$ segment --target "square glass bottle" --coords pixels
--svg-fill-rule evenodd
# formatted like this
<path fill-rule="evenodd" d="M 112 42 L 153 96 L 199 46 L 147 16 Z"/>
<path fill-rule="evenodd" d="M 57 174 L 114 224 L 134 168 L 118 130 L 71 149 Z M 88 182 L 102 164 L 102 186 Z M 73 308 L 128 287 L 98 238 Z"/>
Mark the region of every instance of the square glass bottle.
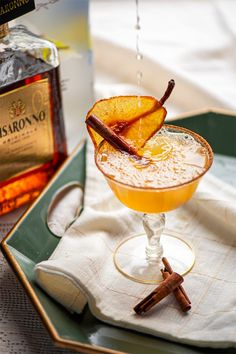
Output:
<path fill-rule="evenodd" d="M 34 199 L 40 192 L 54 172 L 67 156 L 67 151 L 61 97 L 59 73 L 59 63 L 57 50 L 54 44 L 31 33 L 22 25 L 9 28 L 7 23 L 0 26 L 0 216 Z"/>

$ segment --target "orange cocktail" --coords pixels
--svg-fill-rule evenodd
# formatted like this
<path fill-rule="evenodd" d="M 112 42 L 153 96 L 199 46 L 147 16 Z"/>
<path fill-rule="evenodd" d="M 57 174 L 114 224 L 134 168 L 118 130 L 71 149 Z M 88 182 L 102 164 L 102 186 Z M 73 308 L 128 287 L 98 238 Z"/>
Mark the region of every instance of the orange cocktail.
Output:
<path fill-rule="evenodd" d="M 107 142 L 102 142 L 96 151 L 96 163 L 98 167 L 105 176 L 111 188 L 118 199 L 129 208 L 142 212 L 149 213 L 157 213 L 169 211 L 177 208 L 189 200 L 192 196 L 198 185 L 200 179 L 210 167 L 212 163 L 212 151 L 208 143 L 201 137 L 195 133 L 180 127 L 166 125 L 155 136 L 149 139 L 142 150 L 143 159 L 138 159 L 123 152 L 117 150 L 112 147 Z"/>
<path fill-rule="evenodd" d="M 145 234 L 129 235 L 124 240 L 122 237 L 114 252 L 114 262 L 118 270 L 127 277 L 133 280 L 144 283 L 155 283 L 163 279 L 160 272 L 162 256 L 167 257 L 175 270 L 182 275 L 191 270 L 195 261 L 195 255 L 191 246 L 174 230 L 165 229 L 165 212 L 175 209 L 188 201 L 196 189 L 201 178 L 211 166 L 213 158 L 213 154 L 210 146 L 204 139 L 194 132 L 180 127 L 163 124 L 167 112 L 163 105 L 174 87 L 174 81 L 170 80 L 166 91 L 159 101 L 149 96 L 123 96 L 113 97 L 96 102 L 87 115 L 86 120 L 87 127 L 95 148 L 95 161 L 99 169 L 103 174 L 116 197 L 126 206 L 131 209 L 142 213 L 142 218 Z"/>

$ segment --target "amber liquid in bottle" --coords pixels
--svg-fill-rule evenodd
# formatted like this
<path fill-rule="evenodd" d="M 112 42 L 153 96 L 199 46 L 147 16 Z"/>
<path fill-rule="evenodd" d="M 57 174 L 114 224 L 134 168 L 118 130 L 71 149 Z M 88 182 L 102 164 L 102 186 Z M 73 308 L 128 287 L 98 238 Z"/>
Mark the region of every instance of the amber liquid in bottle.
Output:
<path fill-rule="evenodd" d="M 51 129 L 53 137 L 53 152 L 50 159 L 45 162 L 40 164 L 35 162 L 34 167 L 34 151 L 31 157 L 27 156 L 31 159 L 31 167 L 6 179 L 0 181 L 0 215 L 7 213 L 35 199 L 46 184 L 55 171 L 67 156 L 67 151 L 65 133 L 63 118 L 61 93 L 60 89 L 59 70 L 58 66 L 54 67 L 44 62 L 43 60 L 34 58 L 23 53 L 18 53 L 17 58 L 18 63 L 24 62 L 24 67 L 27 66 L 27 72 L 32 72 L 33 75 L 8 85 L 6 84 L 0 87 L 0 96 L 13 91 L 13 92 L 37 82 L 41 82 L 46 79 L 48 83 L 49 92 L 48 93 L 49 101 L 50 119 Z M 18 140 L 24 134 L 23 129 L 19 134 Z M 9 134 L 9 139 L 13 139 L 13 134 Z M 5 135 L 5 143 L 12 141 L 7 139 Z M 4 135 L 4 130 L 0 130 L 0 134 Z M 0 64 L 5 62 L 2 58 Z M 7 55 L 7 61 L 9 61 L 9 55 Z M 3 75 L 0 81 L 4 81 Z M 37 137 L 42 140 L 42 136 Z M 48 139 L 46 135 L 43 139 Z M 16 130 L 19 128 L 16 125 Z M 7 82 L 7 76 L 5 82 Z M 0 165 L 2 165 L 1 160 Z"/>

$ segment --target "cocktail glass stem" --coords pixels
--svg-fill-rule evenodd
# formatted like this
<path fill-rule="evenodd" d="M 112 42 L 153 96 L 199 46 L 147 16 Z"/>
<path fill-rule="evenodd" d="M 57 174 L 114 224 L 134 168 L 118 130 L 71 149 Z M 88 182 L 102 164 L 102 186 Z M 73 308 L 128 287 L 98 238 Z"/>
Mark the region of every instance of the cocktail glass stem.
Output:
<path fill-rule="evenodd" d="M 143 214 L 143 226 L 147 236 L 148 241 L 145 252 L 146 254 L 146 259 L 148 263 L 148 264 L 152 265 L 156 264 L 160 264 L 163 256 L 163 248 L 161 242 L 161 236 L 165 226 L 165 215 L 164 213 L 161 213 L 157 214 Z"/>
<path fill-rule="evenodd" d="M 162 213 L 146 213 L 142 215 L 143 225 L 145 232 L 141 234 L 132 236 L 125 239 L 116 247 L 114 254 L 114 262 L 117 269 L 124 275 L 130 279 L 142 283 L 151 284 L 155 284 L 163 280 L 162 275 L 160 271 L 163 267 L 162 260 L 163 255 L 169 260 L 174 270 L 180 274 L 183 275 L 190 271 L 195 261 L 195 255 L 190 245 L 182 240 L 181 236 L 176 232 L 165 229 L 165 215 Z"/>

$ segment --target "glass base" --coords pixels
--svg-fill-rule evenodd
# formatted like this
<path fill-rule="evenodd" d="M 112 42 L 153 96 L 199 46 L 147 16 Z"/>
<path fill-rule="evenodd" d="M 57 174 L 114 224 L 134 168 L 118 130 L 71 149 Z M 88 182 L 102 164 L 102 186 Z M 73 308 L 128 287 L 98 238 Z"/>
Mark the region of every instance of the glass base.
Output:
<path fill-rule="evenodd" d="M 147 236 L 144 234 L 140 235 L 134 236 L 125 240 L 119 244 L 114 253 L 114 262 L 117 269 L 125 276 L 134 281 L 149 284 L 155 284 L 163 280 L 160 269 L 164 267 L 162 263 L 149 264 L 146 259 L 145 248 L 147 244 Z M 175 235 L 171 232 L 165 230 L 161 238 L 161 243 L 163 247 L 163 257 L 167 258 L 173 270 L 182 275 L 184 275 L 192 269 L 195 261 L 195 255 L 192 247 L 187 242 L 183 240 L 175 233 Z"/>

